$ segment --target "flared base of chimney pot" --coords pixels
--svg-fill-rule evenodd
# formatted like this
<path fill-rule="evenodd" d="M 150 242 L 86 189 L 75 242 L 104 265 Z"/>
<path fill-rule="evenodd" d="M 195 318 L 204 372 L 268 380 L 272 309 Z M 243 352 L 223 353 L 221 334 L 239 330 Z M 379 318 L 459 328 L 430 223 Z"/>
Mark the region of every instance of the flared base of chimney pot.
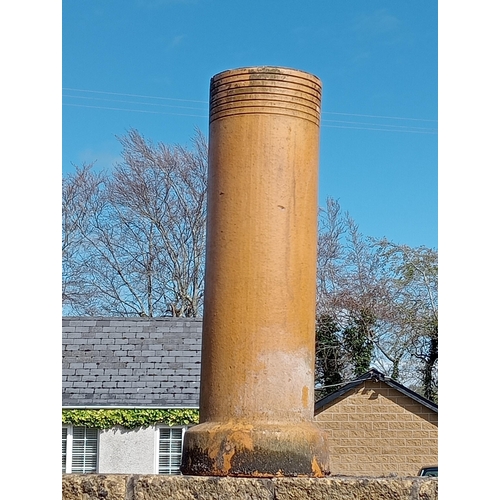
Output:
<path fill-rule="evenodd" d="M 200 424 L 188 430 L 185 436 L 181 472 L 186 475 L 257 477 L 323 477 L 328 474 L 327 467 L 328 460 L 326 438 L 325 434 L 312 422 L 284 423 L 250 423 L 238 421 L 226 423 L 208 422 Z"/>

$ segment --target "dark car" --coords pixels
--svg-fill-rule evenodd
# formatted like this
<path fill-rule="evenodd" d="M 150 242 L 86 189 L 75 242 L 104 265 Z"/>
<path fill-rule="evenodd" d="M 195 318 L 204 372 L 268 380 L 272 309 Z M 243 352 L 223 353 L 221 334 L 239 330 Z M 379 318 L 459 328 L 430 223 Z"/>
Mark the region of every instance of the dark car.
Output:
<path fill-rule="evenodd" d="M 419 472 L 418 476 L 437 477 L 438 477 L 438 466 L 436 465 L 437 466 L 432 466 L 422 467 Z"/>

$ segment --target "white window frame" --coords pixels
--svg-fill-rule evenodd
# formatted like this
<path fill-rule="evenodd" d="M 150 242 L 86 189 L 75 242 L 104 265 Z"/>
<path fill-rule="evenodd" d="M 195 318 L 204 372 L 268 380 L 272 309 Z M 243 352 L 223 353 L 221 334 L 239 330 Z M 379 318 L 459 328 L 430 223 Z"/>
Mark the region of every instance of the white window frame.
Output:
<path fill-rule="evenodd" d="M 180 426 L 156 425 L 155 430 L 155 474 L 160 474 L 159 468 L 160 456 L 160 429 L 182 429 L 181 442 L 181 461 L 182 459 L 182 452 L 184 444 L 184 439 L 185 433 L 189 426 Z M 164 475 L 177 475 L 175 474 L 161 474 Z M 181 474 L 179 470 L 179 475 Z"/>
<path fill-rule="evenodd" d="M 84 426 L 63 425 L 62 428 L 67 429 L 66 442 L 66 462 L 65 473 L 72 473 L 73 451 L 73 431 L 75 427 L 79 428 L 86 427 Z M 99 461 L 99 442 L 100 432 L 101 431 L 97 430 L 97 437 L 96 460 L 96 470 L 91 472 L 83 472 L 86 473 L 98 473 Z"/>
<path fill-rule="evenodd" d="M 71 456 L 71 452 L 72 451 L 67 448 L 72 447 L 72 440 L 68 439 L 69 432 L 69 426 L 62 426 L 62 430 L 66 430 L 66 441 L 65 460 L 65 464 L 64 462 L 65 469 L 61 472 L 66 473 L 68 468 L 68 461 L 69 463 L 68 457 L 69 453 Z"/>

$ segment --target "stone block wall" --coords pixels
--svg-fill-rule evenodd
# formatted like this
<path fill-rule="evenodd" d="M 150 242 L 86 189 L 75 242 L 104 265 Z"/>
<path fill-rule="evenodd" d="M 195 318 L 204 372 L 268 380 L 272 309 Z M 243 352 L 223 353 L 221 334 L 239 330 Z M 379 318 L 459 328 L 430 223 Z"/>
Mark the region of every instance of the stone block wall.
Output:
<path fill-rule="evenodd" d="M 421 467 L 438 464 L 438 417 L 437 413 L 390 387 L 383 382 L 368 381 L 342 396 L 328 408 L 316 415 L 315 420 L 329 435 L 330 472 L 334 475 L 363 476 L 385 476 L 393 474 L 400 476 L 409 476 L 416 475 Z"/>
<path fill-rule="evenodd" d="M 102 475 L 88 474 L 84 475 L 68 474 L 62 477 L 62 500 L 241 500 L 401 500 L 438 500 L 438 480 L 434 478 L 409 477 L 405 478 L 359 478 L 339 477 L 318 479 L 300 478 L 284 478 L 262 479 L 252 478 L 175 476 L 141 475 Z"/>

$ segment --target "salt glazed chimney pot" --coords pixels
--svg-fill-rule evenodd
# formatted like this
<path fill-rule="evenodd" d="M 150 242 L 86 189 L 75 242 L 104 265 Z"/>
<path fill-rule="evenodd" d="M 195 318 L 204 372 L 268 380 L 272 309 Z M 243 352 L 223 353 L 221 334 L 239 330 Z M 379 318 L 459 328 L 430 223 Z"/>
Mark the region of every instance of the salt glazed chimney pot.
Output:
<path fill-rule="evenodd" d="M 248 67 L 217 73 L 210 81 L 210 102 L 207 244 L 201 368 L 200 424 L 186 431 L 181 471 L 189 475 L 268 477 L 285 476 L 323 477 L 328 463 L 326 437 L 313 421 L 314 401 L 316 257 L 317 239 L 317 203 L 321 82 L 316 76 L 299 70 L 279 67 Z"/>

